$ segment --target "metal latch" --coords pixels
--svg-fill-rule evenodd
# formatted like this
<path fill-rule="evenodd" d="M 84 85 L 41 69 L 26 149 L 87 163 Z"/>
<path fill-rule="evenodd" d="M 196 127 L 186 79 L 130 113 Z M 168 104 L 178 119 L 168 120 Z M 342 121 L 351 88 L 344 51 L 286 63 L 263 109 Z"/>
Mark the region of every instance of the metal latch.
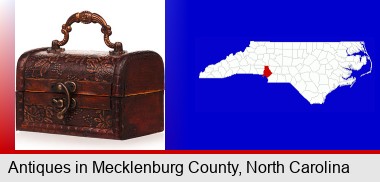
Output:
<path fill-rule="evenodd" d="M 68 110 L 70 107 L 71 109 L 75 108 L 77 103 L 75 99 L 71 97 L 71 93 L 75 92 L 76 90 L 76 85 L 74 82 L 70 81 L 67 81 L 63 83 L 61 82 L 57 83 L 52 86 L 52 89 L 57 92 L 63 93 L 67 96 L 64 98 L 53 98 L 52 101 L 55 107 L 61 109 L 63 109 L 57 113 L 57 118 L 61 120 L 64 119 L 64 115 Z"/>

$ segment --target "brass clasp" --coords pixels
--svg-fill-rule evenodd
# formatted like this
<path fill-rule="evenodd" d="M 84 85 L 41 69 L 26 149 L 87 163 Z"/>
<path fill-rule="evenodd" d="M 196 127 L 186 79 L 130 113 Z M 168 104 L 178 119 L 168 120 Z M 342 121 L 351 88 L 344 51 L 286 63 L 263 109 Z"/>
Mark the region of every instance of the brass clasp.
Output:
<path fill-rule="evenodd" d="M 57 118 L 61 120 L 64 118 L 64 114 L 68 111 L 69 108 L 75 108 L 76 106 L 76 101 L 75 99 L 71 97 L 71 93 L 75 92 L 76 90 L 76 85 L 75 83 L 70 81 L 67 81 L 63 83 L 61 82 L 57 83 L 52 87 L 55 91 L 66 94 L 66 98 L 56 98 L 52 99 L 52 101 L 56 108 L 63 109 L 57 113 Z"/>

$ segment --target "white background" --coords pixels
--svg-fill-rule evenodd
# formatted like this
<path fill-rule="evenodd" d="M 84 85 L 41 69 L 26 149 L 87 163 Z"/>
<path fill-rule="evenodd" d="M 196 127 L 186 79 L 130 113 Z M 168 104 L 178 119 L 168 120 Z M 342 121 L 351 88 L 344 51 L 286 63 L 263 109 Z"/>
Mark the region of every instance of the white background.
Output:
<path fill-rule="evenodd" d="M 124 50 L 130 52 L 142 50 L 152 50 L 160 54 L 165 61 L 165 0 L 63 0 L 16 0 L 15 5 L 15 65 L 17 64 L 17 60 L 22 53 L 35 48 L 44 47 L 50 47 L 52 39 L 63 40 L 63 35 L 61 32 L 61 27 L 72 14 L 86 10 L 101 15 L 112 28 L 111 42 L 122 42 Z M 16 132 L 16 149 L 96 149 L 164 149 L 164 133 L 160 133 L 140 138 L 123 141 L 85 138 L 37 133 L 23 132 Z M 68 43 L 63 47 L 67 50 L 84 50 L 107 51 L 111 50 L 105 45 L 99 24 L 89 24 L 73 23 Z"/>

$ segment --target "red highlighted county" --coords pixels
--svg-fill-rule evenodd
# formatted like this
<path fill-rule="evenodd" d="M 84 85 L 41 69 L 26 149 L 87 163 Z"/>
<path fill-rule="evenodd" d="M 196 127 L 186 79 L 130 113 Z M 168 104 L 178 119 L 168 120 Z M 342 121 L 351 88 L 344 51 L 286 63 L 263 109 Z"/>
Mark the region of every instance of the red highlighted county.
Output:
<path fill-rule="evenodd" d="M 267 78 L 272 74 L 271 69 L 270 71 L 269 66 L 264 66 L 263 76 Z"/>

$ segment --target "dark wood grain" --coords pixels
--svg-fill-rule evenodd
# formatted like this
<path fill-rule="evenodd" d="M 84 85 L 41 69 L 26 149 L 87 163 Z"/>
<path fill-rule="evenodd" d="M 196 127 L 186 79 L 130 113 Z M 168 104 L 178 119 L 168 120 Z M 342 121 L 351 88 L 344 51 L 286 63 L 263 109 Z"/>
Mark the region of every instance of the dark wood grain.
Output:
<path fill-rule="evenodd" d="M 124 139 L 136 137 L 150 134 L 162 131 L 164 130 L 164 125 L 163 118 L 164 120 L 163 109 L 163 91 L 160 91 L 152 93 L 129 96 L 122 99 L 122 118 L 123 124 L 126 129 L 122 135 Z"/>
<path fill-rule="evenodd" d="M 111 83 L 100 82 L 88 81 L 77 81 L 77 89 L 75 93 L 74 94 L 86 95 L 103 96 L 110 96 L 111 94 Z M 37 79 L 31 78 L 26 78 L 25 87 L 25 91 L 30 92 L 53 92 L 51 86 L 61 81 L 62 80 L 52 79 L 45 79 L 41 78 Z"/>

